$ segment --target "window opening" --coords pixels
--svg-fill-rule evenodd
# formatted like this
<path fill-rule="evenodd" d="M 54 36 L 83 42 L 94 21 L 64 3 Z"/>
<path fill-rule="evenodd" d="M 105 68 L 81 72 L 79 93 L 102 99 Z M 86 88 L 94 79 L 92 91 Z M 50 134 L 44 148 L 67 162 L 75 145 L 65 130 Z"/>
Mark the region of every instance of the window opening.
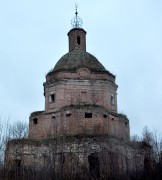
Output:
<path fill-rule="evenodd" d="M 66 117 L 70 117 L 71 116 L 71 112 L 70 111 L 66 111 Z"/>
<path fill-rule="evenodd" d="M 105 114 L 102 116 L 105 118 L 109 117 Z"/>
<path fill-rule="evenodd" d="M 92 118 L 92 113 L 85 113 L 85 118 Z"/>
<path fill-rule="evenodd" d="M 16 167 L 20 167 L 21 165 L 21 160 L 17 159 L 15 161 Z"/>
<path fill-rule="evenodd" d="M 126 121 L 125 123 L 125 127 L 128 127 L 128 123 Z"/>
<path fill-rule="evenodd" d="M 77 45 L 80 45 L 81 40 L 79 35 L 78 37 L 77 35 Z"/>
<path fill-rule="evenodd" d="M 52 119 L 55 119 L 57 117 L 54 115 L 52 115 Z"/>
<path fill-rule="evenodd" d="M 35 125 L 38 124 L 38 120 L 39 119 L 35 118 L 34 117 L 33 122 Z"/>
<path fill-rule="evenodd" d="M 99 159 L 96 153 L 92 153 L 92 154 L 88 156 L 89 167 L 89 171 L 92 178 L 96 179 L 100 178 L 100 164 Z"/>
<path fill-rule="evenodd" d="M 65 115 L 67 116 L 65 117 L 70 117 L 71 115 L 71 113 L 69 113 Z"/>
<path fill-rule="evenodd" d="M 151 168 L 151 160 L 147 157 L 145 157 L 144 160 L 144 167 L 146 171 L 149 171 Z"/>
<path fill-rule="evenodd" d="M 112 121 L 114 121 L 114 118 L 112 118 Z"/>
<path fill-rule="evenodd" d="M 56 165 L 60 167 L 62 170 L 63 166 L 64 162 L 65 162 L 65 158 L 63 153 L 57 153 L 55 157 L 55 161 Z"/>
<path fill-rule="evenodd" d="M 115 104 L 115 100 L 114 95 L 111 95 L 110 100 L 111 105 L 114 105 Z"/>
<path fill-rule="evenodd" d="M 55 94 L 50 94 L 49 98 L 49 102 L 53 103 L 54 101 L 55 103 Z"/>

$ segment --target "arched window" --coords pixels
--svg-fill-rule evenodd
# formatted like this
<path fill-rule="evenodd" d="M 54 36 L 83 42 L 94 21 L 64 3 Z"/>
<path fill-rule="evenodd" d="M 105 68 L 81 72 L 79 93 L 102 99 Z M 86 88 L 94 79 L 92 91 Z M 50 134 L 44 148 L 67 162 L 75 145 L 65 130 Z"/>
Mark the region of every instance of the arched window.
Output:
<path fill-rule="evenodd" d="M 81 41 L 80 36 L 77 36 L 77 45 L 80 45 L 81 43 Z"/>
<path fill-rule="evenodd" d="M 89 170 L 91 177 L 94 177 L 92 178 L 96 179 L 100 178 L 100 164 L 99 159 L 97 155 L 97 153 L 91 153 L 88 157 L 89 166 Z"/>
<path fill-rule="evenodd" d="M 57 153 L 55 156 L 55 165 L 60 169 L 62 169 L 65 161 L 65 157 L 63 153 Z"/>
<path fill-rule="evenodd" d="M 38 124 L 38 119 L 36 118 L 33 119 L 33 123 L 34 125 Z"/>

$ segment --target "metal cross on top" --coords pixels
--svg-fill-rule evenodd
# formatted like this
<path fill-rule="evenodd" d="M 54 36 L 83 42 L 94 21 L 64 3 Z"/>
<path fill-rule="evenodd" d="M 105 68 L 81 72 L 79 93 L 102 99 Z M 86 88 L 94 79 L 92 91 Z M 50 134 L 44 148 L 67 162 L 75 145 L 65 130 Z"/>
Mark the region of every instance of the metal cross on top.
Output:
<path fill-rule="evenodd" d="M 71 20 L 71 24 L 73 28 L 81 28 L 83 23 L 82 20 L 78 15 L 78 10 L 77 12 L 78 8 L 78 6 L 79 5 L 75 4 L 75 10 L 76 10 L 75 14 L 76 16 Z"/>
<path fill-rule="evenodd" d="M 75 6 L 76 13 L 75 13 L 77 17 L 78 12 L 77 11 L 78 5 L 76 3 Z"/>

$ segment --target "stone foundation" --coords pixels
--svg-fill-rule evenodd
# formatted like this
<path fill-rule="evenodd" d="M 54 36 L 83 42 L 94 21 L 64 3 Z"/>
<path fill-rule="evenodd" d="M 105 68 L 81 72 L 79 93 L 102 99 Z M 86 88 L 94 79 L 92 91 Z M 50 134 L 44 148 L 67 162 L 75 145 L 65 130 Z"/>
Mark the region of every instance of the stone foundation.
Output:
<path fill-rule="evenodd" d="M 5 165 L 11 168 L 17 166 L 22 167 L 26 167 L 39 170 L 45 168 L 54 169 L 55 173 L 64 175 L 70 173 L 75 174 L 94 173 L 95 176 L 103 176 L 107 177 L 112 171 L 116 172 L 116 170 L 119 174 L 128 171 L 140 171 L 144 166 L 144 158 L 146 153 L 142 147 L 140 143 L 135 143 L 125 142 L 120 139 L 118 139 L 106 136 L 89 136 L 76 136 L 62 137 L 54 139 L 34 140 L 29 139 L 15 140 L 10 141 L 7 146 L 6 154 L 6 158 Z"/>

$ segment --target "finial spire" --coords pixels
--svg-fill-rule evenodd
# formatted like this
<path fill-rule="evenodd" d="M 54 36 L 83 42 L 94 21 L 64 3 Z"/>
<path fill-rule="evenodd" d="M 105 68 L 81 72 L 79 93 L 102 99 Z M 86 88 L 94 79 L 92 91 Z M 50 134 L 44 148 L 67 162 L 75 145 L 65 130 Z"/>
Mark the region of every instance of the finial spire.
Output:
<path fill-rule="evenodd" d="M 76 13 L 75 13 L 77 17 L 78 12 L 77 11 L 78 5 L 76 3 L 75 6 Z"/>
<path fill-rule="evenodd" d="M 82 20 L 78 15 L 78 6 L 79 5 L 75 4 L 75 8 L 76 12 L 75 13 L 75 17 L 71 20 L 71 24 L 73 28 L 81 28 L 82 24 L 83 24 Z"/>

